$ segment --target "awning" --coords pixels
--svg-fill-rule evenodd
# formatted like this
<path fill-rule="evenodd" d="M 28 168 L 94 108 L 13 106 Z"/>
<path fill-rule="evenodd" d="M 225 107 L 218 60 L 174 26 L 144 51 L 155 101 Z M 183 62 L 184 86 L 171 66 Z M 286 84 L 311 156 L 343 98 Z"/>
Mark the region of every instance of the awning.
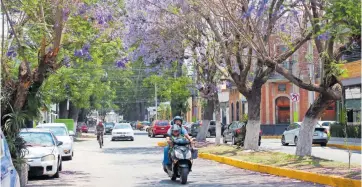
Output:
<path fill-rule="evenodd" d="M 345 101 L 345 105 L 346 109 L 361 110 L 361 99 L 349 99 Z"/>

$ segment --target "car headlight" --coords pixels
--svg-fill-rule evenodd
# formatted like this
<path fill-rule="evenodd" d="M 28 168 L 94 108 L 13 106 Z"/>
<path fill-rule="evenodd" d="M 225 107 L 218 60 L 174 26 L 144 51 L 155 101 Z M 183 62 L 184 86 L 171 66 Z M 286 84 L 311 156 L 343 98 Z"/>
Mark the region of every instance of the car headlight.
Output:
<path fill-rule="evenodd" d="M 183 159 L 183 155 L 182 152 L 178 151 L 175 151 L 175 157 L 181 159 Z"/>
<path fill-rule="evenodd" d="M 55 160 L 55 156 L 53 155 L 48 155 L 43 157 L 42 156 L 41 161 L 51 161 Z"/>

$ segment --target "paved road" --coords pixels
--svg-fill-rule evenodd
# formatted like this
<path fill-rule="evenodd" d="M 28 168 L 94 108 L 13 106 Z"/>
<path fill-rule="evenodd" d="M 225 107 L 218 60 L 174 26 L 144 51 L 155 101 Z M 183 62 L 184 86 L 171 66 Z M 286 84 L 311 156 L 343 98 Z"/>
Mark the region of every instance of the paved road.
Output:
<path fill-rule="evenodd" d="M 314 146 L 312 149 L 312 155 L 318 157 L 326 159 L 333 160 L 341 162 L 348 163 L 348 152 L 347 150 L 331 147 L 326 147 Z M 295 154 L 296 149 L 295 145 L 283 146 L 281 144 L 280 140 L 276 139 L 262 139 L 261 148 L 267 150 L 282 152 L 290 154 Z M 361 164 L 361 151 L 352 151 L 351 163 L 360 164 Z M 214 142 L 216 138 L 208 138 L 209 141 Z"/>
<path fill-rule="evenodd" d="M 157 141 L 164 140 L 161 138 L 148 138 L 145 133 L 140 133 L 136 135 L 134 142 L 126 141 L 111 142 L 108 136 L 105 140 L 105 147 L 100 150 L 97 146 L 96 140 L 76 142 L 75 147 L 75 155 L 74 159 L 63 163 L 63 170 L 59 179 L 41 179 L 31 180 L 28 186 L 35 187 L 73 186 L 82 187 L 115 187 L 119 186 L 126 187 L 140 187 L 155 186 L 159 187 L 174 186 L 181 186 L 178 181 L 174 182 L 170 180 L 161 168 L 162 152 L 161 148 L 155 146 Z M 206 160 L 198 159 L 194 161 L 193 172 L 190 172 L 188 186 L 205 187 L 228 186 L 244 186 L 253 187 L 268 186 L 295 187 L 322 186 L 296 180 L 264 174 L 244 170 Z"/>

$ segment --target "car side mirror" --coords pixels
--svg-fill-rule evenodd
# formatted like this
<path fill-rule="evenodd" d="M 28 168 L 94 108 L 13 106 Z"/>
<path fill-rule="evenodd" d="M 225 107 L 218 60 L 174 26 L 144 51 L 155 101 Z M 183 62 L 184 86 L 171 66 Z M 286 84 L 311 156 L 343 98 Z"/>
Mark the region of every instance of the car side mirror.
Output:
<path fill-rule="evenodd" d="M 59 146 L 63 145 L 63 142 L 62 141 L 58 141 L 57 144 L 57 146 Z"/>
<path fill-rule="evenodd" d="M 75 136 L 75 135 L 74 131 L 69 131 L 69 136 Z"/>

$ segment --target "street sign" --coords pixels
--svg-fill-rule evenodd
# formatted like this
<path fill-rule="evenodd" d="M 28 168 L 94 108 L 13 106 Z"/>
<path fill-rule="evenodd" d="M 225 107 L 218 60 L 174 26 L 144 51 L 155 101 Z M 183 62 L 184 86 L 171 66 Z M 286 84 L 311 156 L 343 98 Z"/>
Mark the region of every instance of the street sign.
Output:
<path fill-rule="evenodd" d="M 291 96 L 291 100 L 294 102 L 298 102 L 300 100 L 300 96 L 299 93 L 291 93 L 290 96 Z"/>

